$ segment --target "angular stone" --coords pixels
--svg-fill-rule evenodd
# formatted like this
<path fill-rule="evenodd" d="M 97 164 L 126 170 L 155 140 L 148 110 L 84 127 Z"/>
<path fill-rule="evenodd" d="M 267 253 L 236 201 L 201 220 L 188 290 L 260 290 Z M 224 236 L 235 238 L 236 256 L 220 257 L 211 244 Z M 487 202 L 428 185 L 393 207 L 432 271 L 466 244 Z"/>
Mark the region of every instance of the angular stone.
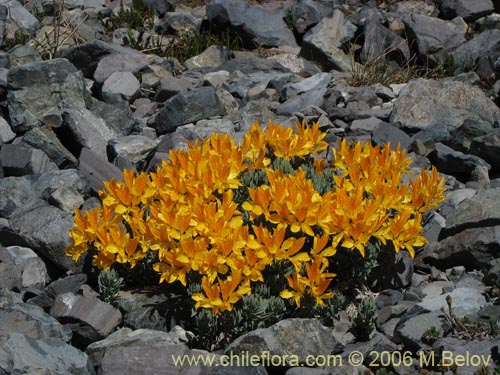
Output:
<path fill-rule="evenodd" d="M 399 97 L 395 101 L 391 117 L 391 123 L 395 126 L 413 130 L 430 128 L 438 126 L 444 126 L 451 129 L 459 127 L 467 120 L 488 122 L 492 125 L 499 115 L 500 110 L 480 89 L 461 82 L 451 81 L 438 81 L 422 79 L 417 79 L 409 82 L 407 86 L 401 90 Z"/>
<path fill-rule="evenodd" d="M 157 143 L 149 138 L 139 135 L 130 135 L 121 138 L 109 140 L 107 149 L 110 162 L 111 160 L 119 169 L 135 169 L 140 172 L 144 170 L 148 162 L 153 155 L 157 147 Z"/>
<path fill-rule="evenodd" d="M 165 106 L 157 116 L 153 126 L 159 135 L 174 131 L 178 126 L 215 116 L 222 115 L 221 105 L 214 88 L 210 87 L 204 87 L 192 90 L 185 93 L 179 93 L 165 102 Z"/>
<path fill-rule="evenodd" d="M 99 363 L 106 354 L 114 349 L 126 347 L 146 348 L 152 346 L 168 346 L 174 344 L 187 344 L 191 334 L 176 325 L 171 332 L 166 332 L 148 329 L 141 329 L 133 330 L 129 328 L 122 328 L 114 332 L 104 339 L 91 344 L 86 348 L 86 352 L 89 356 L 93 363 Z"/>
<path fill-rule="evenodd" d="M 43 123 L 52 123 L 56 117 L 56 122 L 61 123 L 60 119 L 63 112 L 72 108 L 76 105 L 85 106 L 86 92 L 85 83 L 81 72 L 65 59 L 54 59 L 24 65 L 10 69 L 8 73 L 8 82 L 9 88 L 8 103 L 12 129 L 16 132 L 24 132 Z"/>
<path fill-rule="evenodd" d="M 1 146 L 0 157 L 3 168 L 3 172 L 5 176 L 22 176 L 32 174 L 41 174 L 49 171 L 58 169 L 57 165 L 52 162 L 43 151 L 36 149 L 24 147 L 13 144 L 8 144 Z"/>
<path fill-rule="evenodd" d="M 192 57 L 185 61 L 184 64 L 188 69 L 193 69 L 212 66 L 215 67 L 219 66 L 228 60 L 230 56 L 230 52 L 227 48 L 220 46 L 213 45 L 204 50 L 201 54 Z"/>
<path fill-rule="evenodd" d="M 112 53 L 101 58 L 97 66 L 93 75 L 94 80 L 99 84 L 104 83 L 114 72 L 128 72 L 136 74 L 150 64 L 162 61 L 159 57 L 152 55 L 146 55 L 140 52 L 122 47 L 121 53 Z"/>
<path fill-rule="evenodd" d="M 495 70 L 495 62 L 500 56 L 500 30 L 493 29 L 495 30 L 487 30 L 477 35 L 454 50 L 451 54 L 456 73 L 466 71 L 473 70 L 479 67 L 483 64 L 493 73 Z"/>
<path fill-rule="evenodd" d="M 30 248 L 41 254 L 62 270 L 71 270 L 76 271 L 81 268 L 82 262 L 76 263 L 69 257 L 65 253 L 65 249 L 70 243 L 68 233 L 69 229 L 73 227 L 73 219 L 72 215 L 42 201 L 26 207 L 15 210 L 12 214 L 9 221 L 12 229 L 28 243 Z"/>
<path fill-rule="evenodd" d="M 103 182 L 115 179 L 115 181 L 119 181 L 123 180 L 123 175 L 120 169 L 95 152 L 87 148 L 83 148 L 79 160 L 79 169 L 83 176 L 88 180 L 92 190 L 97 193 L 104 188 Z"/>
<path fill-rule="evenodd" d="M 86 283 L 87 279 L 87 274 L 76 274 L 57 279 L 48 285 L 40 294 L 35 297 L 30 299 L 28 303 L 36 305 L 42 308 L 46 311 L 49 311 L 52 306 L 53 306 L 56 296 L 68 292 L 77 293 L 80 288 Z"/>
<path fill-rule="evenodd" d="M 98 100 L 92 97 L 92 103 L 90 109 L 93 114 L 98 118 L 102 118 L 106 122 L 107 126 L 113 130 L 118 134 L 125 135 L 129 135 L 132 131 L 136 122 L 130 115 L 129 106 L 125 103 L 117 103 L 109 104 Z"/>
<path fill-rule="evenodd" d="M 298 32 L 299 35 L 302 35 L 315 25 L 321 21 L 321 15 L 316 3 L 311 0 L 305 0 L 293 4 L 290 11 L 291 18 L 293 25 L 294 29 Z"/>
<path fill-rule="evenodd" d="M 200 28 L 202 21 L 200 18 L 189 12 L 179 12 L 174 11 L 170 12 L 167 12 L 160 22 L 156 27 L 156 32 L 163 31 L 167 34 L 176 34 L 189 32 L 198 33 L 200 32 Z"/>
<path fill-rule="evenodd" d="M 72 334 L 70 329 L 61 325 L 56 319 L 43 311 L 40 307 L 25 303 L 10 305 L 3 306 L 0 310 L 0 321 L 2 321 L 0 328 L 0 336 L 13 332 L 23 334 L 30 338 L 37 339 L 52 338 L 59 339 L 65 342 L 71 341 Z"/>
<path fill-rule="evenodd" d="M 452 304 L 451 305 L 454 316 L 455 315 L 459 318 L 466 316 L 474 316 L 480 309 L 486 305 L 486 300 L 479 290 L 470 288 L 456 288 L 452 292 L 430 297 L 425 297 L 422 302 L 417 303 L 417 306 L 429 312 L 435 312 L 440 311 L 442 307 L 448 312 L 447 297 L 451 297 Z"/>
<path fill-rule="evenodd" d="M 79 208 L 84 204 L 84 199 L 74 188 L 70 187 L 64 187 L 55 190 L 50 196 L 48 200 L 51 204 L 64 211 L 69 212 L 73 212 L 75 208 Z"/>
<path fill-rule="evenodd" d="M 72 140 L 68 147 L 74 149 L 74 153 L 78 155 L 82 148 L 89 148 L 105 158 L 106 154 L 106 149 L 108 141 L 116 137 L 114 130 L 107 126 L 104 120 L 95 116 L 93 113 L 84 107 L 79 107 L 63 113 L 64 125 L 64 132 L 68 133 L 68 137 Z"/>
<path fill-rule="evenodd" d="M 326 70 L 335 69 L 344 72 L 348 72 L 352 70 L 351 59 L 342 51 L 340 47 L 354 37 L 357 28 L 346 19 L 341 11 L 336 9 L 331 17 L 324 18 L 315 26 L 304 35 L 303 42 L 300 55 L 309 60 L 317 62 Z"/>
<path fill-rule="evenodd" d="M 2 4 L 0 6 L 0 46 L 2 45 L 4 41 L 4 37 L 6 29 L 6 24 L 8 13 L 8 7 Z"/>
<path fill-rule="evenodd" d="M 410 41 L 418 51 L 419 56 L 422 60 L 429 59 L 433 62 L 438 63 L 445 63 L 448 52 L 454 49 L 465 42 L 465 30 L 461 30 L 456 24 L 433 17 L 419 14 L 411 14 L 403 18 L 408 36 Z"/>
<path fill-rule="evenodd" d="M 16 134 L 12 131 L 10 126 L 6 120 L 2 117 L 0 117 L 0 145 L 6 143 L 8 143 L 13 140 L 16 136 Z"/>
<path fill-rule="evenodd" d="M 179 131 L 183 132 L 187 130 L 193 133 L 195 138 L 201 139 L 211 137 L 209 136 L 215 133 L 233 135 L 235 132 L 235 126 L 233 122 L 229 120 L 225 119 L 214 119 L 212 120 L 201 120 L 196 123 L 196 125 L 185 125 L 178 128 Z"/>
<path fill-rule="evenodd" d="M 96 375 L 91 363 L 86 354 L 58 339 L 53 338 L 35 339 L 20 333 L 9 333 L 0 337 L 0 371 L 6 374 L 33 374 L 43 370 L 50 371 L 50 375 L 61 374 L 84 375 Z"/>
<path fill-rule="evenodd" d="M 407 41 L 384 26 L 379 22 L 371 20 L 364 25 L 364 32 L 365 38 L 360 56 L 362 61 L 366 63 L 382 62 L 389 60 L 400 62 L 404 62 L 410 60 L 410 52 Z"/>
<path fill-rule="evenodd" d="M 276 47 L 281 45 L 296 46 L 295 39 L 291 30 L 289 30 L 283 19 L 284 14 L 282 9 L 274 10 L 239 0 L 216 0 L 208 4 L 206 13 L 208 21 L 215 27 L 229 28 L 231 30 L 240 34 L 245 44 L 252 46 Z"/>
<path fill-rule="evenodd" d="M 289 115 L 295 112 L 300 112 L 305 108 L 312 105 L 319 107 L 323 107 L 324 97 L 327 91 L 327 87 L 312 90 L 293 97 L 281 104 L 276 108 L 276 113 L 280 115 Z"/>
<path fill-rule="evenodd" d="M 472 139 L 470 146 L 470 152 L 471 154 L 479 156 L 487 162 L 491 164 L 493 170 L 497 172 L 500 170 L 500 129 L 495 129 L 495 130 L 483 136 L 480 136 Z"/>
<path fill-rule="evenodd" d="M 140 81 L 130 72 L 115 71 L 104 81 L 102 89 L 102 95 L 105 101 L 111 103 L 122 100 L 125 100 L 129 102 L 133 101 L 139 93 L 140 87 Z"/>
<path fill-rule="evenodd" d="M 467 22 L 473 22 L 482 17 L 494 12 L 494 7 L 491 0 L 477 0 L 473 1 L 463 0 L 445 0 L 441 3 L 439 16 L 446 19 L 452 19 L 456 17 L 462 17 Z"/>
<path fill-rule="evenodd" d="M 193 86 L 191 82 L 184 78 L 168 77 L 170 78 L 160 78 L 160 84 L 156 91 L 154 99 L 157 102 L 163 102 L 176 95 L 176 94 L 185 92 L 189 90 Z"/>
<path fill-rule="evenodd" d="M 385 122 L 380 122 L 371 132 L 372 138 L 372 142 L 378 145 L 383 146 L 390 142 L 392 149 L 396 149 L 399 144 L 400 149 L 408 149 L 411 143 L 411 139 L 406 133 L 399 129 Z"/>
<path fill-rule="evenodd" d="M 289 69 L 281 64 L 277 61 L 272 59 L 268 59 L 257 56 L 245 56 L 243 57 L 237 57 L 228 61 L 220 66 L 212 69 L 216 71 L 224 70 L 232 73 L 238 70 L 244 74 L 258 73 L 261 72 L 268 72 L 289 73 L 290 71 Z"/>
<path fill-rule="evenodd" d="M 331 74 L 327 73 L 319 73 L 296 83 L 290 83 L 285 85 L 281 91 L 281 95 L 285 100 L 312 90 L 318 89 L 325 88 L 329 85 L 332 79 Z"/>
<path fill-rule="evenodd" d="M 446 226 L 441 233 L 441 239 L 459 232 L 465 229 L 500 225 L 500 188 L 480 190 L 470 198 L 463 200 L 452 214 L 447 217 Z"/>
<path fill-rule="evenodd" d="M 9 60 L 11 61 L 11 67 L 17 67 L 23 65 L 43 61 L 38 51 L 33 47 L 29 45 L 17 45 L 12 49 L 8 52 L 9 56 Z"/>
<path fill-rule="evenodd" d="M 70 168 L 77 168 L 77 160 L 63 145 L 51 129 L 44 127 L 42 128 L 33 128 L 24 134 L 22 140 L 21 145 L 27 145 L 33 148 L 43 151 L 50 159 L 53 162 L 61 169 Z"/>
<path fill-rule="evenodd" d="M 101 339 L 109 335 L 122 321 L 122 314 L 110 304 L 103 302 L 96 298 L 86 297 L 74 294 L 70 292 L 66 292 L 57 296 L 51 311 L 51 315 L 58 319 L 63 320 L 70 319 L 89 327 L 95 332 L 95 337 Z"/>
<path fill-rule="evenodd" d="M 332 336 L 331 331 L 324 326 L 316 319 L 285 319 L 275 324 L 268 328 L 257 329 L 241 336 L 227 346 L 224 352 L 226 354 L 247 352 L 251 355 L 261 355 L 261 353 L 268 351 L 275 355 L 282 355 L 292 353 L 297 356 L 300 363 L 304 363 L 308 355 L 323 355 L 341 352 L 343 346 Z"/>
<path fill-rule="evenodd" d="M 19 1 L 15 0 L 0 0 L 0 5 L 3 5 L 7 7 L 9 11 L 9 15 L 7 18 L 7 23 L 10 23 L 12 27 L 16 29 L 21 28 L 27 31 L 32 35 L 36 34 L 35 33 L 41 26 L 36 17 L 31 14 Z"/>
<path fill-rule="evenodd" d="M 7 290 L 30 288 L 42 288 L 50 281 L 48 274 L 46 265 L 38 255 L 29 248 L 18 246 L 10 246 L 6 248 L 0 246 L 0 289 L 3 288 Z"/>

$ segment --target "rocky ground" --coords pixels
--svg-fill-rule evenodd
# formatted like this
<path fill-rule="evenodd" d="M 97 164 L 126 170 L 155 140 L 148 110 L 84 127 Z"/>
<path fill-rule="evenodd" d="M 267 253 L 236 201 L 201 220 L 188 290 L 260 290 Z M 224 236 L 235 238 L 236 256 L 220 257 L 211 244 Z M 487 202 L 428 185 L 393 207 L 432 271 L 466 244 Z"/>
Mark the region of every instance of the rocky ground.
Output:
<path fill-rule="evenodd" d="M 500 285 L 500 96 L 500 6 L 499 0 L 381 1 L 286 0 L 248 3 L 241 0 L 190 1 L 142 0 L 153 9 L 141 23 L 119 24 L 138 2 L 111 0 L 0 0 L 0 271 L 0 374 L 268 374 L 355 374 L 369 368 L 376 374 L 383 350 L 393 356 L 386 370 L 398 374 L 424 374 L 418 352 L 436 355 L 435 366 L 426 373 L 442 373 L 437 365 L 443 353 L 489 358 L 490 375 L 500 362 L 498 326 L 500 311 L 497 301 Z M 433 165 L 446 176 L 446 201 L 426 219 L 425 232 L 430 243 L 389 271 L 394 284 L 376 295 L 377 314 L 376 327 L 368 341 L 358 342 L 350 332 L 349 314 L 341 314 L 334 328 L 322 326 L 316 319 L 286 319 L 273 326 L 249 332 L 214 354 L 191 347 L 193 333 L 172 325 L 160 307 L 174 303 L 162 294 L 136 289 L 121 290 L 118 308 L 101 300 L 93 279 L 82 271 L 85 266 L 64 256 L 75 208 L 94 207 L 103 181 L 121 178 L 121 169 L 151 170 L 168 156 L 168 150 L 186 147 L 187 142 L 221 131 L 239 138 L 255 120 L 292 124 L 296 121 L 318 121 L 334 147 L 340 138 L 402 145 L 413 156 L 415 170 Z M 220 357 L 224 352 L 259 354 L 267 351 L 276 356 L 295 354 L 299 360 L 251 367 L 214 367 L 175 365 L 171 355 L 188 354 Z M 172 57 L 174 43 L 178 54 L 194 46 L 196 39 L 182 39 L 188 29 L 195 33 L 227 33 L 237 39 L 238 49 L 215 44 L 193 57 Z M 338 355 L 336 366 L 306 367 L 307 356 Z M 458 374 L 487 374 L 478 362 L 457 363 Z M 360 367 L 349 366 L 349 355 L 358 350 L 366 359 Z"/>

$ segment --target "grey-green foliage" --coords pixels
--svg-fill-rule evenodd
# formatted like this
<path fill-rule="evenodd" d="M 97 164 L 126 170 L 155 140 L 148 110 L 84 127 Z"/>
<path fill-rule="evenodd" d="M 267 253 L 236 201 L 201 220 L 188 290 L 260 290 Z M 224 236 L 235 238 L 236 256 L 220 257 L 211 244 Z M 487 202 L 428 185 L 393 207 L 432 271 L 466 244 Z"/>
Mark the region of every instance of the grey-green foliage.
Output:
<path fill-rule="evenodd" d="M 368 340 L 371 333 L 374 329 L 377 316 L 377 309 L 374 297 L 364 297 L 361 301 L 357 308 L 357 313 L 353 321 L 352 327 L 354 335 L 361 341 Z"/>
<path fill-rule="evenodd" d="M 319 194 L 324 195 L 325 193 L 334 189 L 335 185 L 333 177 L 334 177 L 334 171 L 330 168 L 326 168 L 320 173 L 316 173 L 313 163 L 309 163 L 301 166 L 306 174 L 306 178 L 312 180 L 314 188 Z"/>
<path fill-rule="evenodd" d="M 339 317 L 339 313 L 344 310 L 347 305 L 347 298 L 341 292 L 337 291 L 332 298 L 325 300 L 323 305 L 316 305 L 315 308 L 316 312 L 315 316 L 321 321 L 323 325 L 328 326 L 334 326 L 335 322 Z"/>
<path fill-rule="evenodd" d="M 101 296 L 104 301 L 112 304 L 116 302 L 118 293 L 124 286 L 124 279 L 118 275 L 118 274 L 113 268 L 108 271 L 100 271 L 98 278 L 98 284 L 99 292 Z"/>

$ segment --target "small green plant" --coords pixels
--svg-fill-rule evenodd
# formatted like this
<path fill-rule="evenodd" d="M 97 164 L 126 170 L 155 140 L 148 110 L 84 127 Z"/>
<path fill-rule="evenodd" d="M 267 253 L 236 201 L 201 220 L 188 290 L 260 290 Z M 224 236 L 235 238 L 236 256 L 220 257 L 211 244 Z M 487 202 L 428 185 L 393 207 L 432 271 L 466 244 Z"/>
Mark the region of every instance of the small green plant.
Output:
<path fill-rule="evenodd" d="M 368 340 L 371 334 L 375 327 L 375 323 L 377 316 L 377 309 L 374 297 L 364 297 L 361 301 L 357 308 L 357 313 L 354 319 L 353 318 L 352 329 L 354 334 L 360 341 L 364 341 Z"/>
<path fill-rule="evenodd" d="M 30 37 L 28 33 L 23 29 L 22 28 L 18 28 L 14 33 L 14 41 L 15 45 L 24 45 L 29 41 Z"/>
<path fill-rule="evenodd" d="M 124 286 L 124 280 L 118 274 L 114 269 L 111 269 L 107 271 L 100 271 L 98 278 L 98 288 L 102 298 L 105 302 L 113 304 L 117 302 L 118 293 Z"/>
<path fill-rule="evenodd" d="M 292 11 L 290 7 L 289 7 L 285 9 L 285 11 L 283 19 L 289 29 L 293 31 L 294 29 L 294 27 L 292 15 Z"/>
<path fill-rule="evenodd" d="M 111 31 L 115 29 L 122 28 L 140 30 L 147 29 L 152 30 L 154 26 L 154 13 L 153 9 L 146 6 L 142 0 L 132 0 L 131 6 L 127 7 L 123 4 L 123 0 L 121 0 L 118 11 L 112 14 L 105 24 L 106 28 Z"/>
<path fill-rule="evenodd" d="M 493 336 L 498 336 L 500 332 L 500 326 L 498 322 L 495 318 L 491 317 L 489 321 L 490 331 L 490 335 Z"/>
<path fill-rule="evenodd" d="M 429 344 L 427 345 L 431 345 L 441 337 L 441 331 L 435 326 L 433 326 L 423 333 L 422 338 L 423 342 Z"/>

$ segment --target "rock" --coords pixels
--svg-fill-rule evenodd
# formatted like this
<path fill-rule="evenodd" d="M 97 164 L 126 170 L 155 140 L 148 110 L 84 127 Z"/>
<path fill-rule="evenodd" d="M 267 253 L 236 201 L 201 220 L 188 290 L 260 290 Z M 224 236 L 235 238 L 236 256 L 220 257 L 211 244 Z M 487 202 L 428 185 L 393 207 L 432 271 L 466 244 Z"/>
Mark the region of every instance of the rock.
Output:
<path fill-rule="evenodd" d="M 153 126 L 159 135 L 174 131 L 178 126 L 215 116 L 222 115 L 221 105 L 214 88 L 210 87 L 203 87 L 198 89 L 194 89 L 185 93 L 180 93 L 166 101 L 164 107 L 157 116 Z"/>
<path fill-rule="evenodd" d="M 281 96 L 286 100 L 298 95 L 314 90 L 326 88 L 330 83 L 332 79 L 331 74 L 327 73 L 319 73 L 308 78 L 302 80 L 296 83 L 291 83 L 285 84 L 281 91 Z"/>
<path fill-rule="evenodd" d="M 72 213 L 75 209 L 79 208 L 84 204 L 84 199 L 76 190 L 71 187 L 63 187 L 65 188 L 60 188 L 54 191 L 47 201 L 56 207 L 64 211 Z"/>
<path fill-rule="evenodd" d="M 137 51 L 123 47 L 123 49 L 107 55 L 101 58 L 93 74 L 94 80 L 99 84 L 104 83 L 113 73 L 120 72 L 129 72 L 135 75 L 145 68 L 149 65 L 158 61 L 160 61 L 160 58 L 150 55 L 146 55 Z"/>
<path fill-rule="evenodd" d="M 202 20 L 196 17 L 192 14 L 188 12 L 167 12 L 161 21 L 156 27 L 156 31 L 164 31 L 169 34 L 180 34 L 188 32 L 195 33 L 199 33 Z"/>
<path fill-rule="evenodd" d="M 41 254 L 62 270 L 72 270 L 76 271 L 81 267 L 81 263 L 75 263 L 71 258 L 66 256 L 65 249 L 69 244 L 69 237 L 67 234 L 69 230 L 73 225 L 73 219 L 72 215 L 42 201 L 39 201 L 29 206 L 17 209 L 13 212 L 9 220 L 11 227 L 19 236 L 23 237 L 33 250 Z"/>
<path fill-rule="evenodd" d="M 192 83 L 188 80 L 184 78 L 168 77 L 170 78 L 160 78 L 160 84 L 156 91 L 154 99 L 157 102 L 163 102 L 174 96 L 179 93 L 183 93 L 187 91 L 193 87 Z"/>
<path fill-rule="evenodd" d="M 500 201 L 500 188 L 480 190 L 470 198 L 463 200 L 452 214 L 447 217 L 446 227 L 441 231 L 440 240 L 453 235 L 465 229 L 499 225 L 500 224 L 499 207 L 497 207 Z"/>
<path fill-rule="evenodd" d="M 221 46 L 213 45 L 204 50 L 201 54 L 190 58 L 185 61 L 184 64 L 188 69 L 193 69 L 212 66 L 214 67 L 219 66 L 228 60 L 231 54 L 227 48 Z"/>
<path fill-rule="evenodd" d="M 254 5 L 241 0 L 216 0 L 208 4 L 206 14 L 209 23 L 215 28 L 229 29 L 233 32 L 238 33 L 242 38 L 245 45 L 252 47 L 260 46 L 267 47 L 275 47 L 283 45 L 297 46 L 292 32 L 288 28 L 283 19 L 283 10 L 279 9 L 275 10 L 267 9 L 259 5 Z"/>
<path fill-rule="evenodd" d="M 98 100 L 93 97 L 90 109 L 93 114 L 98 118 L 102 118 L 110 129 L 114 130 L 116 134 L 129 135 L 132 131 L 136 122 L 130 115 L 130 111 L 126 103 L 121 104 L 117 103 L 109 104 Z"/>
<path fill-rule="evenodd" d="M 468 179 L 477 166 L 485 167 L 488 171 L 492 167 L 479 157 L 468 154 L 464 154 L 458 151 L 455 151 L 441 143 L 437 142 L 434 151 L 429 154 L 428 157 L 432 164 L 442 173 L 453 175 L 458 178 L 460 177 Z"/>
<path fill-rule="evenodd" d="M 25 335 L 30 338 L 36 339 L 53 338 L 68 342 L 71 340 L 72 334 L 70 329 L 62 325 L 55 319 L 51 316 L 45 313 L 40 307 L 22 302 L 21 304 L 7 305 L 0 309 L 0 319 L 2 322 L 2 326 L 0 326 L 0 337 L 6 334 L 15 332 Z"/>
<path fill-rule="evenodd" d="M 106 6 L 106 0 L 65 0 L 64 7 L 69 10 L 76 9 L 98 8 L 102 8 Z"/>
<path fill-rule="evenodd" d="M 341 11 L 336 9 L 331 17 L 324 18 L 315 26 L 304 35 L 303 42 L 300 55 L 307 59 L 318 63 L 326 70 L 335 69 L 344 72 L 352 71 L 351 60 L 340 48 L 346 42 L 353 38 L 357 28 L 346 19 Z"/>
<path fill-rule="evenodd" d="M 1 145 L 0 154 L 0 162 L 3 167 L 3 172 L 5 176 L 20 176 L 32 174 L 41 174 L 53 170 L 58 170 L 57 165 L 52 162 L 43 151 L 36 149 L 24 147 L 12 144 Z"/>
<path fill-rule="evenodd" d="M 31 63 L 39 62 L 43 61 L 38 51 L 33 47 L 29 45 L 17 45 L 12 49 L 8 52 L 9 56 L 9 60 L 11 61 L 11 67 L 15 67 Z"/>
<path fill-rule="evenodd" d="M 31 14 L 19 1 L 15 0 L 0 0 L 0 4 L 8 8 L 7 24 L 10 24 L 13 28 L 18 29 L 20 28 L 26 30 L 29 34 L 34 35 L 41 26 L 36 17 Z"/>
<path fill-rule="evenodd" d="M 372 131 L 384 124 L 388 124 L 382 121 L 375 117 L 368 117 L 370 118 L 356 120 L 352 121 L 350 128 L 351 131 L 361 130 L 362 131 Z"/>
<path fill-rule="evenodd" d="M 76 105 L 85 106 L 86 90 L 82 74 L 70 63 L 64 59 L 53 59 L 53 60 L 38 62 L 24 65 L 10 69 L 8 75 L 9 90 L 8 95 L 8 103 L 12 129 L 16 132 L 24 132 L 41 124 L 61 123 L 61 116 L 64 111 L 72 109 Z"/>
<path fill-rule="evenodd" d="M 247 352 L 251 355 L 255 354 L 260 355 L 264 352 L 268 352 L 272 355 L 282 356 L 285 354 L 294 354 L 296 364 L 305 363 L 307 355 L 323 355 L 339 353 L 342 349 L 342 345 L 332 336 L 330 331 L 325 327 L 316 319 L 284 319 L 268 328 L 263 328 L 252 331 L 239 337 L 225 348 L 224 354 Z M 295 365 L 289 361 L 293 358 L 285 359 L 285 366 Z"/>
<path fill-rule="evenodd" d="M 498 172 L 500 164 L 500 129 L 495 129 L 495 130 L 485 135 L 473 138 L 470 144 L 470 153 L 479 157 L 483 159 L 487 162 L 492 166 L 492 170 Z"/>
<path fill-rule="evenodd" d="M 42 308 L 48 312 L 53 305 L 57 295 L 66 293 L 68 292 L 73 293 L 77 293 L 80 288 L 86 283 L 87 279 L 86 274 L 76 274 L 57 279 L 48 285 L 40 294 L 35 297 L 30 299 L 28 303 L 36 305 Z"/>
<path fill-rule="evenodd" d="M 429 312 L 436 312 L 440 311 L 442 307 L 448 312 L 447 297 L 451 297 L 452 304 L 451 305 L 453 314 L 459 318 L 466 316 L 475 316 L 480 309 L 486 305 L 486 299 L 479 290 L 470 288 L 455 288 L 452 292 L 443 294 L 436 296 L 425 297 L 421 302 L 417 303 L 417 306 Z"/>
<path fill-rule="evenodd" d="M 244 74 L 258 73 L 261 72 L 290 73 L 289 69 L 281 64 L 277 61 L 272 59 L 266 59 L 261 57 L 255 56 L 247 56 L 245 57 L 237 57 L 226 62 L 218 67 L 217 67 L 212 71 L 217 71 L 224 70 L 232 73 L 238 70 Z"/>
<path fill-rule="evenodd" d="M 481 64 L 485 64 L 492 74 L 495 70 L 494 62 L 500 57 L 500 30 L 487 30 L 477 35 L 454 50 L 451 54 L 456 73 L 462 72 L 478 68 Z"/>
<path fill-rule="evenodd" d="M 85 346 L 92 342 L 100 340 L 108 336 L 122 321 L 122 314 L 110 304 L 103 302 L 96 298 L 82 296 L 74 294 L 70 292 L 66 292 L 57 296 L 51 309 L 50 314 L 59 320 L 66 321 L 73 331 L 76 339 Z"/>
<path fill-rule="evenodd" d="M 300 35 L 302 35 L 315 25 L 321 20 L 321 15 L 319 10 L 315 3 L 311 0 L 305 0 L 293 4 L 290 9 L 290 15 L 293 26 L 295 31 Z"/>
<path fill-rule="evenodd" d="M 440 126 L 444 126 L 450 129 L 459 127 L 467 120 L 487 122 L 493 124 L 499 114 L 499 109 L 480 89 L 461 82 L 451 81 L 438 81 L 422 79 L 417 79 L 409 82 L 406 87 L 402 89 L 394 104 L 390 120 L 393 125 L 407 129 L 418 130 Z"/>
<path fill-rule="evenodd" d="M 479 137 L 484 136 L 495 131 L 495 130 L 492 124 L 487 122 L 481 121 L 477 121 L 465 120 L 463 124 L 459 127 L 450 131 L 449 137 L 445 139 L 446 144 L 450 147 L 458 151 L 465 153 L 474 153 L 470 151 L 471 146 L 473 139 Z M 485 160 L 489 163 L 494 167 L 494 165 L 487 160 L 483 158 Z"/>
<path fill-rule="evenodd" d="M 104 188 L 103 182 L 113 179 L 117 181 L 123 180 L 123 175 L 120 169 L 95 152 L 87 148 L 83 148 L 79 160 L 79 170 L 85 178 L 89 181 L 91 188 L 94 192 L 98 192 Z"/>
<path fill-rule="evenodd" d="M 113 103 L 121 100 L 125 100 L 131 102 L 138 96 L 140 88 L 140 81 L 130 72 L 115 71 L 104 81 L 102 89 L 102 95 L 104 100 L 109 103 Z"/>
<path fill-rule="evenodd" d="M 12 246 L 5 248 L 0 246 L 0 268 L 1 272 L 0 281 L 0 288 L 4 288 L 7 290 L 33 288 L 43 288 L 50 280 L 45 263 L 38 255 L 29 248 L 17 246 Z"/>
<path fill-rule="evenodd" d="M 157 143 L 153 140 L 141 135 L 131 135 L 115 139 L 111 139 L 108 143 L 107 151 L 109 160 L 122 170 L 125 169 L 134 169 L 139 172 L 144 170 L 155 151 L 157 147 Z"/>
<path fill-rule="evenodd" d="M 396 326 L 394 332 L 394 341 L 397 343 L 401 343 L 406 350 L 410 350 L 415 353 L 425 346 L 421 340 L 422 336 L 430 329 L 437 329 L 441 335 L 447 334 L 451 329 L 450 323 L 445 319 L 440 311 L 438 311 L 423 313 L 421 309 L 416 308 L 404 315 Z"/>
<path fill-rule="evenodd" d="M 202 139 L 210 137 L 211 134 L 218 133 L 232 135 L 235 133 L 235 126 L 233 122 L 229 120 L 221 119 L 215 119 L 213 120 L 201 120 L 196 123 L 196 125 L 185 125 L 178 128 L 179 131 L 183 131 L 187 130 L 193 133 L 195 138 Z"/>
<path fill-rule="evenodd" d="M 12 131 L 10 126 L 6 120 L 4 118 L 0 117 L 0 145 L 11 142 L 16 136 L 16 134 Z"/>
<path fill-rule="evenodd" d="M 371 132 L 371 136 L 372 142 L 378 145 L 383 146 L 390 142 L 392 149 L 396 149 L 399 144 L 400 149 L 408 149 L 411 143 L 411 139 L 406 133 L 399 129 L 385 122 L 381 121 Z"/>
<path fill-rule="evenodd" d="M 6 29 L 6 24 L 8 13 L 8 7 L 2 4 L 0 6 L 0 45 L 1 47 L 4 41 L 4 37 Z"/>
<path fill-rule="evenodd" d="M 429 60 L 437 64 L 445 64 L 449 52 L 465 42 L 465 34 L 466 30 L 462 30 L 456 24 L 433 17 L 417 14 L 411 14 L 403 18 L 410 43 L 418 50 L 419 57 L 423 61 Z"/>
<path fill-rule="evenodd" d="M 61 169 L 72 168 L 77 168 L 77 159 L 65 148 L 56 135 L 50 128 L 42 127 L 44 128 L 33 128 L 23 135 L 21 145 L 25 145 L 42 151 L 54 163 Z"/>
<path fill-rule="evenodd" d="M 365 23 L 364 30 L 365 39 L 364 41 L 360 57 L 362 62 L 367 63 L 383 62 L 387 60 L 403 63 L 410 59 L 410 52 L 407 41 L 384 26 L 379 22 L 372 20 L 370 20 Z"/>
<path fill-rule="evenodd" d="M 323 107 L 324 97 L 327 91 L 326 87 L 309 91 L 300 95 L 295 96 L 283 103 L 279 105 L 276 109 L 276 113 L 280 115 L 289 115 L 295 112 L 300 112 L 305 108 L 312 105 L 319 107 Z"/>
<path fill-rule="evenodd" d="M 148 7 L 154 9 L 155 13 L 160 17 L 164 17 L 167 12 L 173 12 L 175 8 L 175 1 L 173 0 L 143 0 L 143 3 Z"/>
<path fill-rule="evenodd" d="M 62 132 L 67 135 L 68 142 L 67 146 L 74 154 L 78 155 L 82 152 L 82 148 L 87 148 L 94 151 L 104 158 L 107 154 L 106 153 L 107 144 L 111 139 L 116 138 L 116 134 L 113 129 L 107 126 L 106 122 L 101 118 L 97 117 L 89 110 L 84 107 L 78 107 L 63 113 L 63 117 L 64 123 Z"/>
<path fill-rule="evenodd" d="M 32 374 L 36 371 L 46 370 L 53 374 L 95 375 L 93 367 L 86 354 L 58 339 L 53 338 L 35 339 L 20 333 L 9 333 L 0 337 L 0 371 L 6 374 Z"/>
<path fill-rule="evenodd" d="M 165 332 L 148 329 L 141 329 L 133 330 L 129 328 L 121 328 L 108 336 L 104 339 L 93 343 L 86 348 L 86 352 L 89 356 L 93 363 L 99 363 L 106 354 L 114 349 L 127 347 L 146 348 L 152 346 L 169 346 L 173 344 L 189 344 L 190 333 L 177 326 L 170 332 Z M 178 330 L 182 331 L 179 336 Z"/>
<path fill-rule="evenodd" d="M 454 235 L 448 237 L 438 242 L 426 245 L 423 251 L 417 255 L 415 261 L 418 266 L 429 265 L 437 267 L 443 270 L 454 266 L 465 265 L 469 269 L 482 269 L 488 266 L 491 261 L 499 257 L 500 251 L 500 226 L 492 226 L 483 228 L 473 228 L 465 229 Z"/>
<path fill-rule="evenodd" d="M 456 17 L 461 17 L 467 22 L 473 22 L 478 19 L 494 12 L 494 8 L 493 4 L 491 0 L 479 0 L 472 2 L 465 0 L 444 0 L 440 6 L 440 17 L 447 19 L 452 19 Z"/>

